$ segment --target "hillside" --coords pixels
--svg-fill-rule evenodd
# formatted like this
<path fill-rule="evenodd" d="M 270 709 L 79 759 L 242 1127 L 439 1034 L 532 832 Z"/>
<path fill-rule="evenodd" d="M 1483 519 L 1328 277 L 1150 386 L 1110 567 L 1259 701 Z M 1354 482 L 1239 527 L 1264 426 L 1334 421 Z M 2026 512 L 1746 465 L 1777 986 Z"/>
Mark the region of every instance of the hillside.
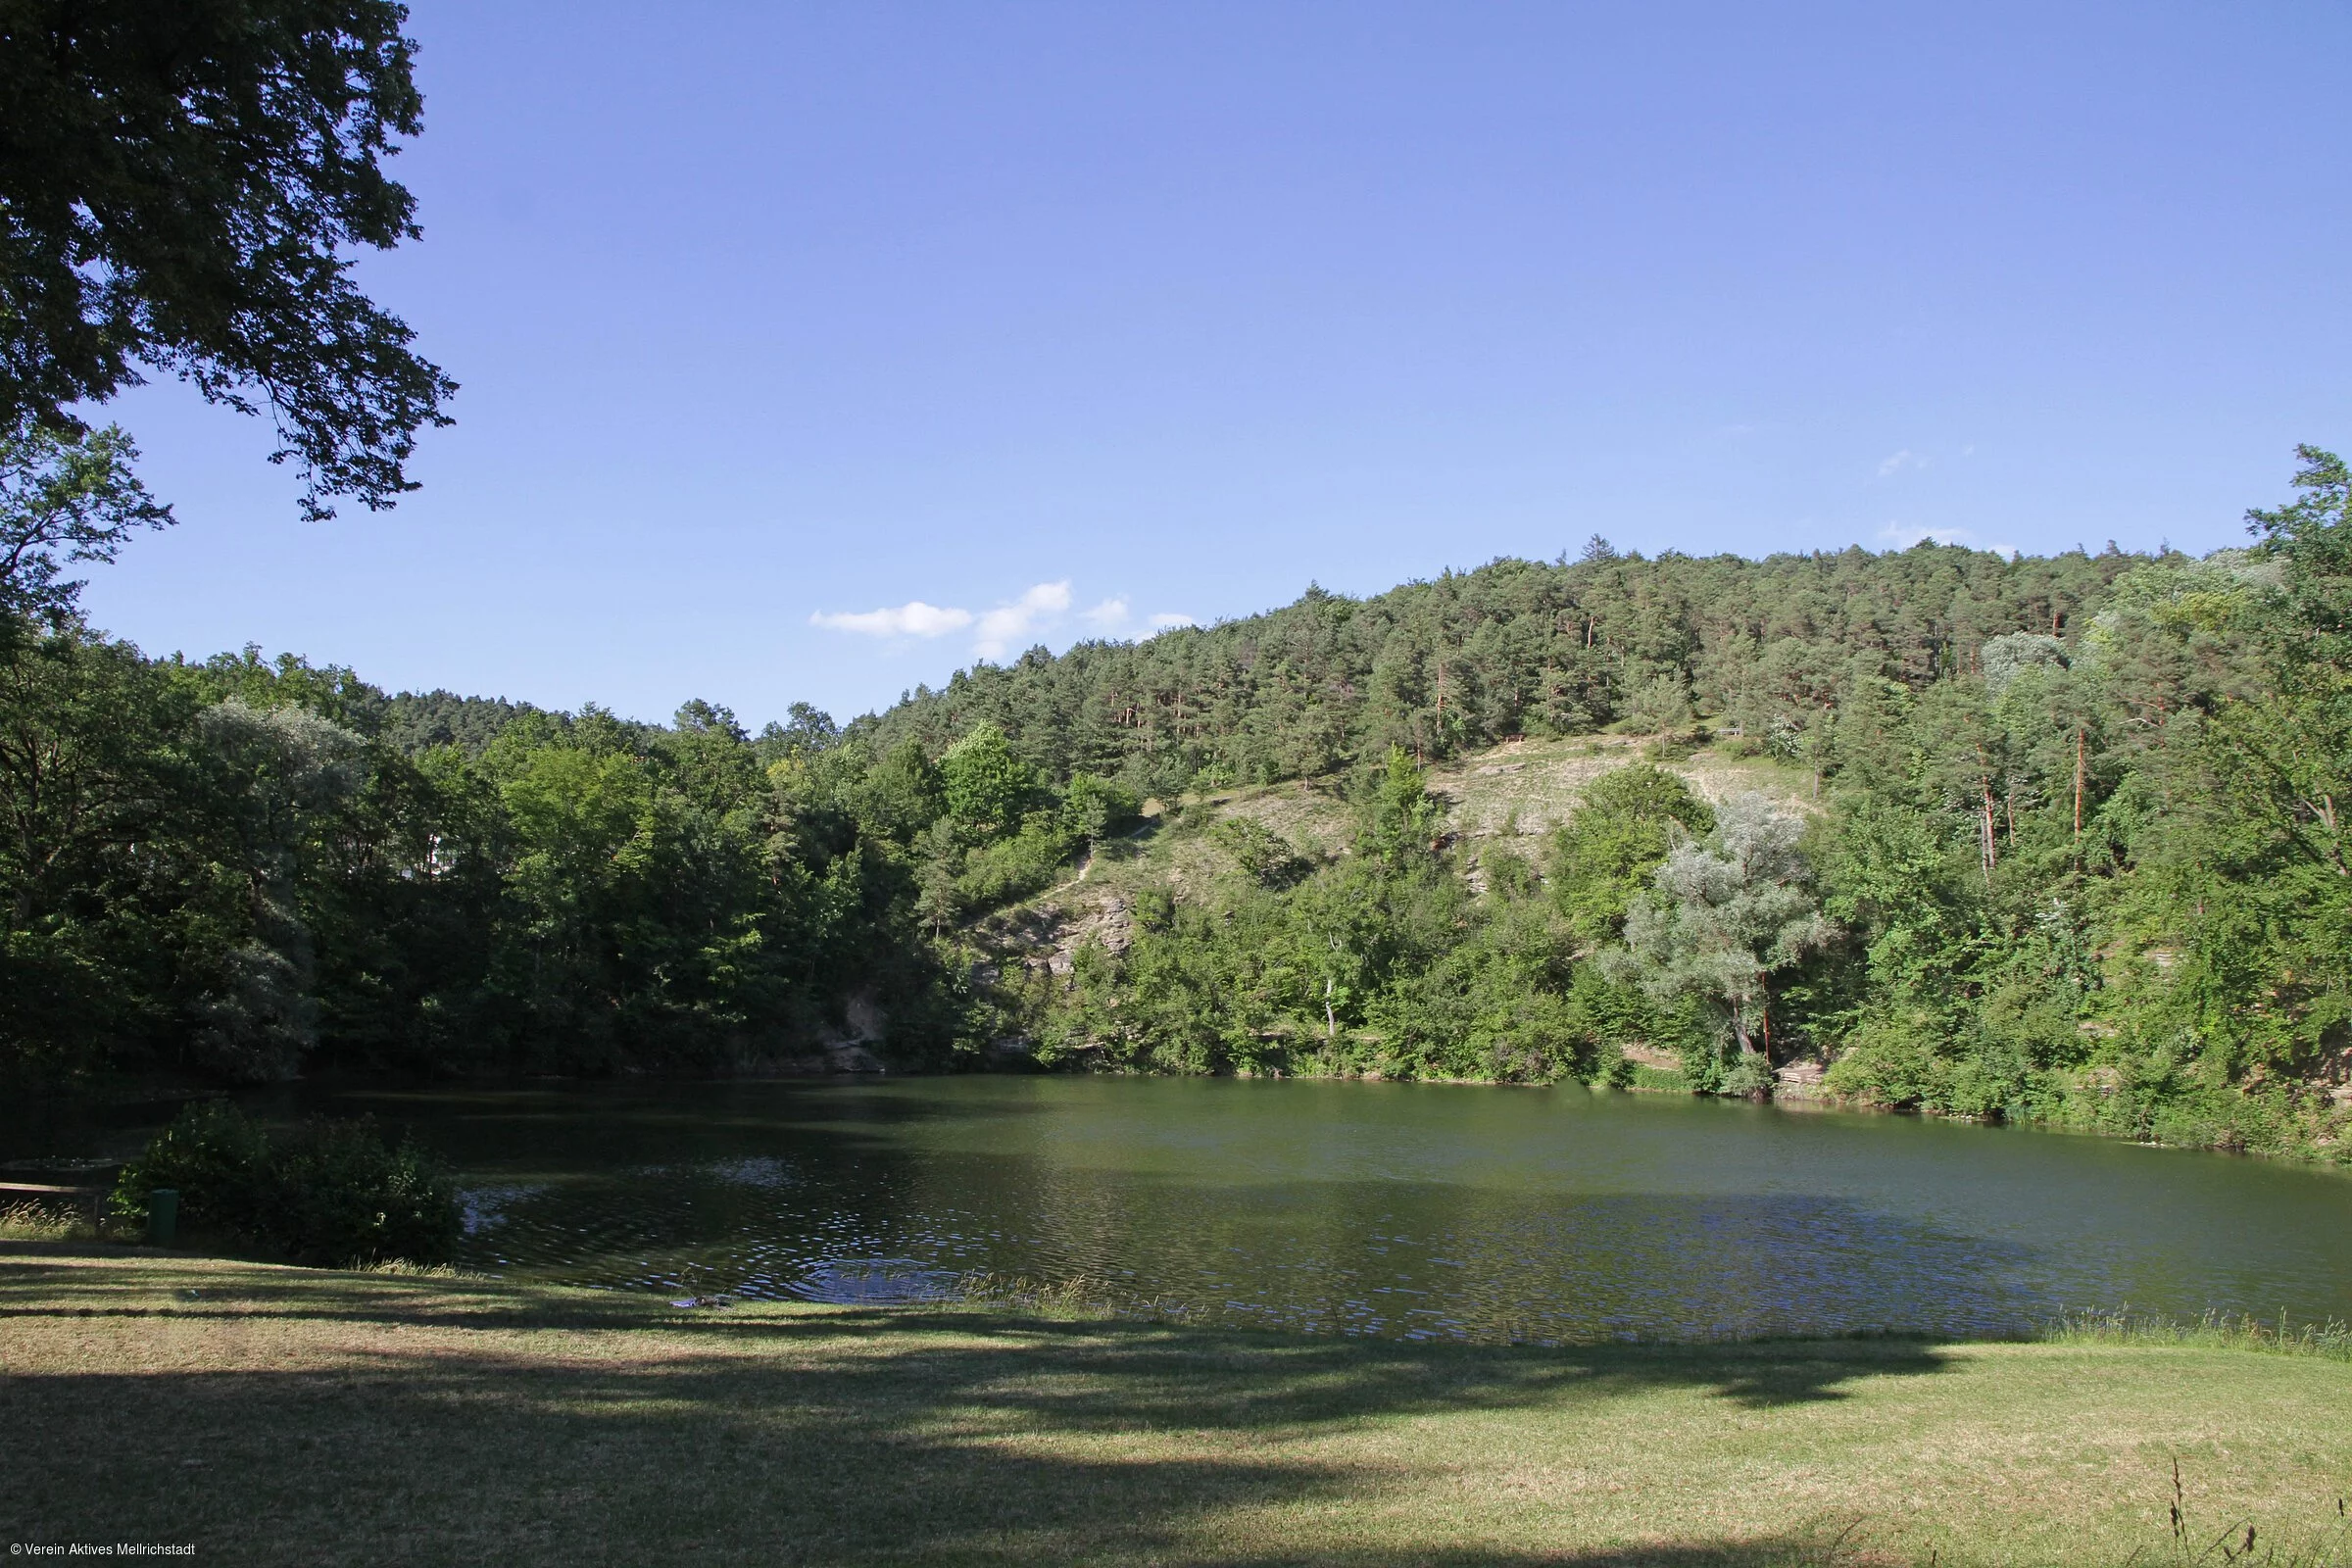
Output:
<path fill-rule="evenodd" d="M 1915 691 L 1978 669 L 1984 644 L 2009 633 L 2067 639 L 2106 606 L 2116 581 L 2152 561 L 2121 552 L 2015 558 L 1930 543 L 1900 552 L 1697 558 L 1622 556 L 1596 538 L 1576 562 L 1500 561 L 1359 601 L 1314 589 L 1285 609 L 1133 643 L 1084 643 L 1057 658 L 1038 648 L 1006 665 L 977 665 L 850 727 L 879 753 L 912 738 L 935 756 L 977 722 L 996 723 L 1023 758 L 1056 779 L 1081 770 L 1126 778 L 1147 793 L 1321 775 L 1399 746 L 1427 760 L 1528 736 L 1587 734 L 1619 723 L 1669 729 L 1698 711 L 1737 732 L 1803 731 L 1870 682 Z"/>
<path fill-rule="evenodd" d="M 1343 858 L 1353 835 L 1355 812 L 1330 781 L 1289 781 L 1197 792 L 1146 806 L 1150 814 L 1122 838 L 1100 844 L 1054 888 L 975 917 L 969 929 L 999 959 L 1035 964 L 1066 959 L 1087 932 L 1117 928 L 1121 912 L 1145 892 L 1200 893 L 1248 879 L 1237 853 L 1212 833 L 1216 823 L 1239 819 L 1258 824 L 1326 864 Z M 1644 760 L 1657 748 L 1641 736 L 1601 736 L 1508 741 L 1427 771 L 1427 789 L 1443 807 L 1442 825 L 1472 887 L 1481 886 L 1484 858 L 1494 851 L 1540 859 L 1550 835 L 1568 821 L 1594 779 Z M 1723 802 L 1749 791 L 1764 791 L 1797 811 L 1819 810 L 1808 773 L 1768 757 L 1741 756 L 1711 746 L 1669 755 L 1662 764 L 1707 802 Z"/>
<path fill-rule="evenodd" d="M 931 732 L 982 735 L 1044 772 L 1097 768 L 1155 797 L 1153 814 L 1022 898 L 983 898 L 964 927 L 989 1059 L 1126 1069 L 1669 1083 L 1722 1093 L 1821 1092 L 1859 1102 L 2080 1125 L 2145 1138 L 2342 1157 L 2352 1087 L 2334 784 L 2345 766 L 2334 556 L 2346 486 L 2319 454 L 2293 507 L 2256 514 L 2269 543 L 2201 560 L 2074 556 L 2021 562 L 1926 548 L 1893 556 L 1642 562 L 1595 546 L 1577 564 L 1503 563 L 1357 604 L 1325 596 L 1203 632 L 971 671 L 851 730 L 851 744 L 929 753 Z"/>
<path fill-rule="evenodd" d="M 286 657 L 153 661 L 74 621 L 24 629 L 0 668 L 0 1067 L 34 1082 L 155 1068 L 231 1083 L 344 1070 L 608 1073 L 777 1071 L 852 1043 L 903 1069 L 992 1067 L 1671 1083 L 1703 1093 L 1765 1095 L 1797 1083 L 1855 1102 L 2058 1123 L 2138 1138 L 2343 1160 L 2352 1142 L 2352 848 L 2334 803 L 2352 796 L 2352 474 L 2308 449 L 2291 503 L 2255 514 L 2255 545 L 2199 559 L 2106 552 L 2013 558 L 1948 547 L 1750 559 L 1622 556 L 1597 539 L 1574 562 L 1500 561 L 1359 601 L 1318 590 L 1264 615 L 974 667 L 845 727 L 804 704 L 753 736 L 720 705 L 689 701 L 665 727 L 441 693 L 388 697 L 352 671 Z"/>

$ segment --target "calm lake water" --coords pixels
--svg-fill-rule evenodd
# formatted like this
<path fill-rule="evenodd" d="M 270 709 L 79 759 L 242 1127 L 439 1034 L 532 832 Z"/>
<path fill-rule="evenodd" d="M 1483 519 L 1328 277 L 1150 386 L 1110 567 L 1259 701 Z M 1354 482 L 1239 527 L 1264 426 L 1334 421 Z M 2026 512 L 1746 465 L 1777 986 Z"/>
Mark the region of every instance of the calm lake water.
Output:
<path fill-rule="evenodd" d="M 1965 1334 L 2028 1327 L 2063 1309 L 2117 1308 L 2352 1319 L 2352 1179 L 2254 1161 L 2021 1130 L 1577 1090 L 1214 1080 L 984 1077 L 946 1079 L 340 1092 L 323 1105 L 409 1124 L 466 1173 L 466 1266 L 514 1277 L 647 1291 L 848 1301 L 952 1296 L 972 1273 L 1072 1282 L 1124 1300 L 1179 1306 L 1202 1321 L 1409 1337 L 1556 1341 L 1887 1329 Z"/>

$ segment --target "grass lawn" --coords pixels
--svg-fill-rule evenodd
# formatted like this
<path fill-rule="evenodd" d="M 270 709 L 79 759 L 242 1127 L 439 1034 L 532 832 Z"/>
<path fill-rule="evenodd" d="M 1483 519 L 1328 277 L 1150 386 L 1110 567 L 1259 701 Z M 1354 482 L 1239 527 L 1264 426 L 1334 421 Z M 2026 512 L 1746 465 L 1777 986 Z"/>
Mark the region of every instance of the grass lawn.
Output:
<path fill-rule="evenodd" d="M 758 1306 L 685 1310 L 646 1298 L 468 1280 L 320 1272 L 62 1244 L 0 1245 L 0 1526 L 11 1543 L 193 1543 L 198 1562 L 1321 1563 L 1389 1564 L 2160 1563 L 2176 1560 L 2166 1513 L 2178 1458 L 2197 1546 L 2249 1519 L 2284 1561 L 2337 1561 L 2338 1497 L 2352 1491 L 2352 1362 L 2227 1348 L 1875 1341 L 1553 1349 L 1440 1347 L 935 1310 Z"/>

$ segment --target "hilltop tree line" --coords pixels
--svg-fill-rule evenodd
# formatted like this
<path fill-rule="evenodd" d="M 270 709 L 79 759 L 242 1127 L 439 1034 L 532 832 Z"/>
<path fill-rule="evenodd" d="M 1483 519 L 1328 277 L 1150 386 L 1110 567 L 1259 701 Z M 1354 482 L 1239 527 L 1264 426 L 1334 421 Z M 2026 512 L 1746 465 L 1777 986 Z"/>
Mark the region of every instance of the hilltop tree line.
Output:
<path fill-rule="evenodd" d="M 977 721 L 998 724 L 1027 760 L 1055 775 L 1081 770 L 1125 778 L 1147 795 L 1192 786 L 1323 776 L 1383 759 L 1393 745 L 1424 763 L 1519 735 L 1575 735 L 1617 723 L 1670 731 L 1703 711 L 1718 725 L 1808 754 L 1827 745 L 1827 727 L 1862 688 L 1921 691 L 1947 677 L 1980 673 L 1984 644 L 2011 633 L 2065 639 L 2144 558 L 2116 551 L 2019 559 L 1929 543 L 1904 552 L 1694 558 L 1623 556 L 1595 537 L 1574 562 L 1502 561 L 1360 601 L 1313 588 L 1289 608 L 1209 627 L 1178 629 L 1142 643 L 1085 642 L 1057 659 L 1038 648 L 1010 664 L 961 670 L 940 691 L 919 690 L 866 726 L 879 746 L 911 736 L 936 751 Z"/>

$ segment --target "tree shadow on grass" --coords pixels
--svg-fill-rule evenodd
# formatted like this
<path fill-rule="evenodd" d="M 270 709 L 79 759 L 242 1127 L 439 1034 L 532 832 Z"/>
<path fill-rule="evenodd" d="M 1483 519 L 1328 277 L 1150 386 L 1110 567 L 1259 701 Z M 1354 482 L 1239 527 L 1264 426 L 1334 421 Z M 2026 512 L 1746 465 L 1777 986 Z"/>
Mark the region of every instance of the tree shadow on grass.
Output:
<path fill-rule="evenodd" d="M 600 1334 L 658 1328 L 687 1334 L 713 1354 L 789 1353 L 796 1343 L 866 1334 L 880 1347 L 951 1333 L 1022 1353 L 1082 1355 L 1091 1369 L 1117 1382 L 1119 1421 L 1146 1410 L 1179 1422 L 1230 1406 L 1236 1420 L 1315 1422 L 1413 1409 L 1522 1403 L 1574 1388 L 1591 1396 L 1662 1388 L 1700 1388 L 1751 1409 L 1844 1398 L 1843 1385 L 1858 1378 L 1936 1373 L 1949 1359 L 1933 1340 L 1896 1336 L 1555 1347 L 1488 1346 L 1212 1328 L 1101 1318 L 1058 1318 L 971 1307 L 825 1307 L 750 1303 L 731 1310 L 685 1309 L 638 1293 L 518 1289 L 504 1282 L 268 1267 L 221 1271 L 207 1261 L 153 1253 L 118 1261 L 70 1244 L 0 1244 L 0 1320 L 61 1316 L 223 1318 L 289 1314 L 312 1322 Z M 892 1354 L 921 1360 L 920 1348 L 892 1348 Z"/>
<path fill-rule="evenodd" d="M 1564 1348 L 1444 1347 L 956 1312 L 786 1308 L 681 1314 L 638 1298 L 513 1290 L 468 1282 L 24 1256 L 0 1268 L 0 1337 L 65 1333 L 97 1349 L 33 1376 L 15 1352 L 0 1399 L 12 1444 L 12 1539 L 196 1541 L 206 1557 L 241 1561 L 522 1561 L 1023 1562 L 1583 1564 L 1590 1568 L 1869 1561 L 1826 1541 L 1783 1538 L 1543 1553 L 1438 1544 L 1394 1516 L 1404 1472 L 1396 1460 L 1339 1459 L 1312 1444 L 1402 1415 L 1608 1405 L 1650 1390 L 1692 1390 L 1755 1408 L 1835 1398 L 1857 1379 L 1936 1371 L 1945 1358 L 1929 1344 L 1893 1341 Z M 229 1353 L 189 1355 L 191 1332 Z"/>

